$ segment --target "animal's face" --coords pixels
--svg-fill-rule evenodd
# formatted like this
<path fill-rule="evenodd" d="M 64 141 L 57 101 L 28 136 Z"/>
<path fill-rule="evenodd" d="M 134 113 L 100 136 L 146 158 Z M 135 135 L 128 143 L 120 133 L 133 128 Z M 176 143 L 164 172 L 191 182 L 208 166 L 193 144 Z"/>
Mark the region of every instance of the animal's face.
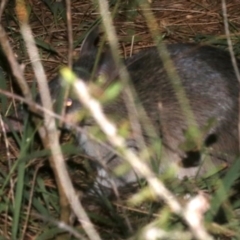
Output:
<path fill-rule="evenodd" d="M 79 59 L 74 63 L 72 69 L 78 78 L 86 82 L 89 87 L 91 95 L 97 98 L 103 93 L 106 86 L 108 86 L 108 83 L 116 78 L 118 72 L 113 59 L 110 49 L 105 47 L 101 49 L 98 47 L 99 39 L 99 33 L 98 29 L 95 29 L 89 33 L 85 39 L 81 47 Z M 68 120 L 75 122 L 79 122 L 79 112 L 83 109 L 81 104 L 77 98 L 74 89 L 70 89 L 69 93 L 69 97 L 65 103 L 67 116 Z M 60 76 L 49 83 L 50 89 L 52 95 L 52 99 L 57 99 L 61 95 L 61 91 L 64 86 L 64 81 Z"/>

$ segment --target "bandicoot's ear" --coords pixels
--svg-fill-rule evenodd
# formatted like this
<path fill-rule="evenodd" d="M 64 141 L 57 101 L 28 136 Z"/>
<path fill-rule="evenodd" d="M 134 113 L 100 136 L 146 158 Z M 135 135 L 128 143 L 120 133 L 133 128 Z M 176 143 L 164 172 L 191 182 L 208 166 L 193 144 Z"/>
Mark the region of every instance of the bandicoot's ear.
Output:
<path fill-rule="evenodd" d="M 88 33 L 83 41 L 80 51 L 80 54 L 83 55 L 88 54 L 94 50 L 92 49 L 97 49 L 97 44 L 99 41 L 99 26 L 96 26 Z"/>
<path fill-rule="evenodd" d="M 98 72 L 97 70 L 98 75 L 102 75 L 105 77 L 106 81 L 110 81 L 114 79 L 118 76 L 119 70 L 115 63 L 115 62 L 114 58 L 110 49 L 106 49 L 104 53 L 102 54 L 99 65 L 98 66 Z"/>
<path fill-rule="evenodd" d="M 109 47 L 104 46 L 103 49 L 98 49 L 98 44 L 100 39 L 99 35 L 100 31 L 98 26 L 96 26 L 88 33 L 83 42 L 81 48 L 80 53 L 80 57 L 78 63 L 82 68 L 82 66 L 83 61 L 86 65 L 86 60 L 87 60 L 89 68 L 88 70 L 93 70 L 91 69 L 94 65 L 94 61 L 97 61 L 98 50 L 100 50 L 101 51 L 97 65 L 95 66 L 96 68 L 95 77 L 99 77 L 97 76 L 102 75 L 104 76 L 106 81 L 112 80 L 112 79 L 116 78 L 118 74 L 118 70 L 115 63 L 112 53 Z M 81 65 L 80 63 L 81 60 Z"/>

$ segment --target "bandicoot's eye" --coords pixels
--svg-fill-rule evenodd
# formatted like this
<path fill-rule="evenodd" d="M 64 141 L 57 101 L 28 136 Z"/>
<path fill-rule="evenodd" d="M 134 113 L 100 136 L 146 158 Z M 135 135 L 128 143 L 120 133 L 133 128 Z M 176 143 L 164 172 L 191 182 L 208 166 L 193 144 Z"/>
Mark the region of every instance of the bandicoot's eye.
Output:
<path fill-rule="evenodd" d="M 66 98 L 65 105 L 67 107 L 71 107 L 73 103 L 72 99 L 68 98 L 67 100 Z"/>

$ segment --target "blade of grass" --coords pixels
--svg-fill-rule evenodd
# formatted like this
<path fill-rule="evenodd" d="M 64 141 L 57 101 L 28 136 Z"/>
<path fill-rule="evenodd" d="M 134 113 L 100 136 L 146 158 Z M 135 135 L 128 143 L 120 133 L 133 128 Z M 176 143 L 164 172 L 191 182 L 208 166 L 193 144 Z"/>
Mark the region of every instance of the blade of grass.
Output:
<path fill-rule="evenodd" d="M 230 190 L 235 181 L 239 176 L 240 168 L 240 159 L 238 158 L 237 158 L 230 168 L 227 173 L 222 180 L 220 178 L 219 181 L 219 187 L 215 194 L 214 195 L 211 201 L 211 210 L 207 217 L 206 217 L 208 221 L 212 221 L 214 217 L 218 211 L 222 203 L 229 197 L 228 193 Z"/>

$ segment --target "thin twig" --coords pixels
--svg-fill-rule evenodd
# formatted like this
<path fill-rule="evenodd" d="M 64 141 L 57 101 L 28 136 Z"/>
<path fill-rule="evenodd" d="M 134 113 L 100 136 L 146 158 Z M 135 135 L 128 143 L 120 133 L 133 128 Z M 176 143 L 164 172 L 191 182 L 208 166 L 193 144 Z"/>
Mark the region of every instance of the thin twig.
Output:
<path fill-rule="evenodd" d="M 8 164 L 9 173 L 12 167 L 12 164 L 11 159 L 9 145 L 9 141 L 7 137 L 6 129 L 4 125 L 3 118 L 2 120 L 2 116 L 0 113 L 0 123 L 3 133 L 4 141 L 6 149 L 6 153 Z M 10 181 L 10 187 L 11 185 L 10 191 L 11 197 L 10 197 L 13 201 L 13 206 L 14 204 L 14 183 L 12 177 Z"/>
<path fill-rule="evenodd" d="M 199 239 L 205 240 L 209 240 L 213 239 L 207 232 L 204 225 L 204 215 L 209 208 L 210 206 L 208 199 L 204 195 L 203 193 L 199 193 L 199 194 L 188 201 L 184 209 L 184 216 L 188 223 L 191 229 L 193 234 Z"/>
<path fill-rule="evenodd" d="M 10 65 L 12 73 L 16 80 L 23 94 L 28 100 L 32 100 L 31 92 L 28 85 L 27 84 L 24 77 L 23 72 L 16 59 L 13 52 L 8 40 L 7 35 L 2 25 L 0 23 L 0 43 L 2 47 L 2 51 L 3 51 Z"/>
<path fill-rule="evenodd" d="M 5 7 L 7 4 L 8 0 L 1 0 L 0 7 L 0 23 L 1 21 L 1 20 Z"/>
<path fill-rule="evenodd" d="M 45 136 L 40 132 L 41 137 L 45 147 L 49 146 L 53 157 L 50 158 L 50 162 L 55 174 L 56 180 L 58 184 L 58 189 L 60 192 L 60 197 L 63 198 L 59 200 L 62 207 L 61 217 L 65 216 L 63 210 L 67 211 L 66 206 L 65 195 L 79 221 L 88 235 L 90 239 L 95 240 L 99 240 L 101 239 L 92 224 L 80 202 L 78 197 L 73 187 L 70 177 L 68 173 L 60 146 L 58 133 L 55 122 L 54 118 L 47 114 L 44 114 L 44 124 L 46 131 L 47 135 Z M 51 99 L 46 77 L 40 59 L 35 43 L 32 32 L 27 22 L 27 18 L 20 18 L 21 22 L 21 32 L 27 47 L 27 49 L 33 68 L 39 87 L 39 91 L 43 107 L 49 111 L 53 111 Z M 23 8 L 25 6 L 20 6 Z"/>
<path fill-rule="evenodd" d="M 67 25 L 68 41 L 68 66 L 71 70 L 72 66 L 72 62 L 73 56 L 72 58 L 73 46 L 73 42 L 72 29 L 71 8 L 71 4 L 70 0 L 65 0 L 66 4 L 66 9 L 67 21 Z"/>
<path fill-rule="evenodd" d="M 125 86 L 124 89 L 123 93 L 124 95 L 124 99 L 126 99 L 126 105 L 133 133 L 134 138 L 137 142 L 139 149 L 147 149 L 146 146 L 145 141 L 143 137 L 142 130 L 139 120 L 140 118 L 134 102 L 133 89 L 131 89 L 131 87 L 129 83 L 130 77 L 127 71 L 118 54 L 118 42 L 116 32 L 113 26 L 113 22 L 109 8 L 109 6 L 108 1 L 104 0 L 98 0 L 100 14 L 101 14 L 103 25 L 105 29 L 105 32 L 109 42 L 114 61 L 118 69 L 122 69 L 119 71 L 119 75 L 121 80 Z M 145 157 L 146 155 L 147 157 L 147 151 L 146 153 Z"/>
<path fill-rule="evenodd" d="M 67 25 L 68 43 L 68 66 L 71 70 L 73 65 L 72 61 L 73 57 L 73 44 L 72 27 L 72 20 L 71 15 L 72 17 L 71 10 L 71 4 L 70 0 L 65 0 L 66 4 L 66 9 Z M 63 102 L 65 103 L 69 95 L 69 87 L 65 85 Z M 65 114 L 66 108 L 64 107 L 62 107 L 61 115 L 64 116 Z"/>

